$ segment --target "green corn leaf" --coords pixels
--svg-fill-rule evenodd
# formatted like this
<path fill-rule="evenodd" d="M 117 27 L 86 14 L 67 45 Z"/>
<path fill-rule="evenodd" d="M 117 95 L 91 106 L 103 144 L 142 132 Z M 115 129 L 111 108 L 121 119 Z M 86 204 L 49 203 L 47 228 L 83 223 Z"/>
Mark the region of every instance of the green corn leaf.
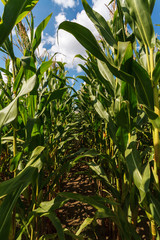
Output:
<path fill-rule="evenodd" d="M 27 110 L 23 104 L 19 104 L 18 108 L 19 110 L 19 112 L 23 121 L 25 127 L 27 125 L 28 117 L 28 115 Z"/>
<path fill-rule="evenodd" d="M 13 74 L 9 71 L 8 70 L 1 67 L 0 66 L 0 71 L 4 72 L 7 76 L 13 77 Z"/>
<path fill-rule="evenodd" d="M 23 67 L 22 65 L 15 79 L 13 86 L 13 92 L 17 92 L 17 91 L 22 80 L 24 71 Z"/>
<path fill-rule="evenodd" d="M 30 11 L 31 13 L 31 11 L 35 6 L 38 2 L 40 0 L 26 0 L 24 5 L 16 21 L 16 24 L 22 20 Z"/>
<path fill-rule="evenodd" d="M 153 71 L 153 75 L 152 75 L 154 83 L 154 84 L 158 85 L 157 84 L 160 78 L 160 58 L 159 58 Z"/>
<path fill-rule="evenodd" d="M 60 221 L 56 215 L 54 211 L 59 208 L 63 206 L 67 201 L 65 197 L 57 196 L 56 198 L 50 201 L 42 202 L 41 203 L 39 207 L 32 212 L 35 213 L 41 216 L 41 217 L 44 216 L 49 218 L 56 229 L 59 237 L 59 239 L 65 240 L 64 233 L 63 228 L 62 230 L 62 226 L 60 222 Z"/>
<path fill-rule="evenodd" d="M 141 202 L 143 201 L 145 197 L 147 192 L 149 192 L 150 178 L 151 176 L 150 171 L 150 167 L 149 162 L 148 162 L 145 168 L 142 176 L 142 180 L 141 184 L 140 189 L 143 189 L 140 191 L 141 201 Z"/>
<path fill-rule="evenodd" d="M 32 91 L 35 85 L 36 81 L 36 75 L 35 75 L 29 79 L 30 80 L 24 82 L 22 87 L 19 93 L 15 99 L 6 107 L 0 111 L 0 128 L 5 125 L 11 123 L 17 116 L 17 104 L 18 98 L 26 94 L 27 94 Z"/>
<path fill-rule="evenodd" d="M 58 195 L 58 196 L 50 201 L 41 202 L 39 207 L 38 208 L 34 210 L 34 213 L 42 215 L 46 213 L 52 212 L 57 209 L 62 207 L 68 200 L 67 201 L 65 197 L 62 197 Z"/>
<path fill-rule="evenodd" d="M 120 126 L 117 130 L 116 135 L 116 139 L 118 146 L 118 147 L 123 154 L 124 154 L 125 151 L 127 147 L 128 139 L 128 133 L 129 129 L 124 128 Z"/>
<path fill-rule="evenodd" d="M 99 155 L 99 154 L 95 149 L 91 149 L 87 151 L 75 158 L 73 162 L 74 164 L 78 162 L 78 160 L 80 160 L 82 158 L 88 157 L 93 158 Z"/>
<path fill-rule="evenodd" d="M 53 63 L 53 61 L 51 60 L 47 61 L 46 61 L 42 63 L 37 72 L 37 75 L 43 75 Z"/>
<path fill-rule="evenodd" d="M 133 55 L 132 45 L 131 42 L 118 42 L 118 64 L 120 68 L 122 64 L 123 65 L 130 59 L 132 59 Z"/>
<path fill-rule="evenodd" d="M 126 38 L 124 26 L 124 20 L 122 8 L 120 2 L 120 0 L 117 0 L 117 5 L 119 16 L 121 28 L 122 29 L 123 41 L 124 43 L 126 40 Z"/>
<path fill-rule="evenodd" d="M 91 95 L 90 96 L 91 100 L 94 107 L 96 111 L 102 119 L 107 120 L 105 121 L 109 121 L 109 115 L 105 109 L 104 108 L 100 101 L 98 99 L 97 100 L 95 96 Z"/>
<path fill-rule="evenodd" d="M 117 114 L 116 117 L 116 121 L 119 128 L 119 126 L 121 127 L 129 131 L 128 132 L 130 131 L 130 117 L 128 107 L 126 102 L 124 102 L 121 104 L 121 108 L 120 110 Z"/>
<path fill-rule="evenodd" d="M 36 75 L 36 68 L 34 58 L 30 56 L 23 56 L 21 59 L 22 65 L 25 71 L 25 78 L 26 80 L 33 76 L 35 73 Z"/>
<path fill-rule="evenodd" d="M 0 238 L 3 239 L 8 239 L 9 232 L 10 228 L 12 212 L 15 205 L 21 193 L 33 180 L 36 174 L 37 177 L 37 168 L 39 168 L 40 162 L 40 156 L 42 152 L 45 148 L 40 146 L 34 150 L 31 156 L 31 158 L 28 164 L 27 165 L 16 177 L 3 182 L 0 185 L 0 198 L 5 198 L 2 203 L 0 207 L 0 212 L 1 216 L 0 221 Z"/>
<path fill-rule="evenodd" d="M 27 101 L 28 111 L 28 115 L 31 117 L 29 118 L 34 118 L 35 116 L 36 111 L 37 107 L 37 94 L 36 96 L 37 91 L 36 86 L 37 88 L 38 82 L 34 89 L 32 93 L 30 95 L 27 100 L 29 101 Z"/>
<path fill-rule="evenodd" d="M 115 79 L 113 75 L 106 64 L 98 59 L 97 61 L 99 70 L 104 79 L 105 79 L 110 82 L 111 85 L 114 90 L 115 86 Z"/>
<path fill-rule="evenodd" d="M 17 169 L 18 165 L 19 160 L 20 161 L 22 154 L 22 152 L 18 152 L 20 153 L 17 153 L 15 157 L 12 159 L 11 160 L 10 167 L 10 171 L 13 172 Z"/>
<path fill-rule="evenodd" d="M 31 156 L 30 160 L 26 166 L 16 177 L 0 183 L 0 198 L 2 198 L 6 196 L 7 195 L 11 194 L 16 191 L 22 186 L 23 186 L 23 189 L 31 183 L 35 174 L 37 174 L 37 168 L 39 169 L 41 166 L 41 162 L 40 158 L 41 154 L 44 149 L 44 147 L 42 146 L 38 146 L 33 152 Z"/>
<path fill-rule="evenodd" d="M 97 209 L 97 215 L 100 214 L 103 219 L 103 216 L 112 218 L 113 217 L 114 219 L 115 215 L 112 211 L 112 210 L 107 207 L 103 202 L 99 200 L 101 198 L 97 197 L 91 197 L 90 195 L 90 197 L 79 194 L 67 192 L 62 192 L 64 193 L 60 193 L 59 195 L 68 199 L 71 199 L 76 200 L 81 202 L 86 203 L 92 206 L 96 209 Z M 101 199 L 102 201 L 102 198 Z"/>
<path fill-rule="evenodd" d="M 23 186 L 21 186 L 17 191 L 13 193 L 8 195 L 5 199 L 0 206 L 0 216 L 1 214 L 0 223 L 0 238 L 3 239 L 8 239 L 8 238 L 10 231 L 11 222 L 12 214 L 13 209 L 19 196 L 23 189 Z"/>
<path fill-rule="evenodd" d="M 6 52 L 11 58 L 11 59 L 15 60 L 16 58 L 14 54 L 13 45 L 9 37 L 8 36 L 2 46 L 2 49 L 6 51 Z"/>
<path fill-rule="evenodd" d="M 129 83 L 133 86 L 134 86 L 134 77 L 129 74 L 123 71 L 118 69 L 117 67 L 110 63 L 105 54 L 100 47 L 92 33 L 86 28 L 79 24 L 73 22 L 63 21 L 59 26 L 59 30 L 62 29 L 70 33 L 79 41 L 81 45 L 85 48 L 92 54 L 97 58 L 102 61 L 106 63 L 109 69 L 113 74 L 115 76 Z"/>
<path fill-rule="evenodd" d="M 0 128 L 1 128 L 5 125 L 9 124 L 11 122 L 16 118 L 18 113 L 17 108 L 17 103 L 18 99 L 16 97 L 16 99 L 12 101 L 9 105 L 0 111 Z"/>
<path fill-rule="evenodd" d="M 83 56 L 81 54 L 77 54 L 74 58 L 79 58 L 84 61 L 88 60 Z"/>
<path fill-rule="evenodd" d="M 149 118 L 150 123 L 152 124 L 154 128 L 158 128 L 160 131 L 160 118 L 154 111 L 149 109 L 145 107 L 145 111 Z"/>
<path fill-rule="evenodd" d="M 80 75 L 76 77 L 79 79 L 81 79 L 89 85 L 93 84 L 92 83 L 88 77 L 86 76 L 85 76 Z"/>
<path fill-rule="evenodd" d="M 157 223 L 158 227 L 160 226 L 160 204 L 159 200 L 152 195 L 151 195 L 150 199 L 150 203 L 149 205 L 151 213 L 152 216 L 156 223 Z"/>
<path fill-rule="evenodd" d="M 35 32 L 35 34 L 32 44 L 33 53 L 39 45 L 41 41 L 41 36 L 43 31 L 47 25 L 52 15 L 52 13 L 42 21 L 37 28 Z"/>
<path fill-rule="evenodd" d="M 123 209 L 119 207 L 117 215 L 118 216 L 116 220 L 117 226 L 119 227 L 120 231 L 120 232 L 122 239 L 128 239 L 128 233 L 130 233 L 130 238 L 134 240 L 141 240 L 140 236 L 137 233 L 132 223 L 131 225 L 126 219 L 126 215 Z"/>
<path fill-rule="evenodd" d="M 144 44 L 151 48 L 155 46 L 155 35 L 151 18 L 150 12 L 150 8 L 148 3 L 148 1 L 140 0 L 135 0 L 129 1 L 131 0 L 126 0 L 129 8 L 130 14 L 136 22 L 136 24 Z M 150 5 L 151 6 L 153 6 L 153 4 Z"/>
<path fill-rule="evenodd" d="M 118 128 L 117 127 L 115 123 L 112 119 L 110 115 L 109 117 L 109 121 L 107 125 L 107 128 L 112 139 L 114 143 L 114 144 L 118 144 L 116 138 L 116 133 Z"/>
<path fill-rule="evenodd" d="M 27 228 L 28 230 L 29 223 L 30 225 L 33 220 L 34 216 L 35 215 L 31 215 L 31 217 L 29 217 L 27 222 L 25 223 L 25 227 L 24 225 L 22 229 L 19 229 L 21 230 L 17 233 L 17 237 L 16 240 L 22 240 L 22 236 L 23 234 L 26 230 Z"/>
<path fill-rule="evenodd" d="M 36 75 L 35 75 L 23 83 L 22 87 L 18 95 L 17 96 L 18 98 L 22 96 L 27 94 L 32 91 L 36 83 L 36 78 L 37 80 Z"/>
<path fill-rule="evenodd" d="M 121 85 L 121 94 L 123 97 L 123 98 L 125 101 L 124 105 L 126 106 L 126 112 L 128 112 L 128 114 L 127 114 L 130 119 L 130 128 L 131 130 L 133 126 L 134 128 L 134 125 L 132 121 L 131 117 L 135 118 L 137 115 L 137 97 L 135 91 L 130 85 L 131 84 L 125 83 L 127 82 L 122 82 Z"/>
<path fill-rule="evenodd" d="M 93 162 L 87 163 L 87 164 L 94 173 L 96 173 L 99 178 L 101 178 L 101 180 L 103 180 L 105 184 L 112 193 L 114 197 L 116 197 L 118 200 L 120 196 L 119 193 L 116 188 L 113 187 L 110 183 L 104 170 L 101 166 L 97 165 L 96 163 L 92 161 Z"/>
<path fill-rule="evenodd" d="M 90 73 L 93 71 L 93 73 L 97 79 L 100 83 L 101 84 L 103 84 L 108 94 L 112 96 L 113 98 L 114 96 L 114 91 L 112 86 L 110 82 L 110 81 L 103 77 L 99 70 L 99 68 L 97 64 L 97 62 L 93 63 L 91 63 L 91 66 L 88 66 L 88 69 Z M 91 75 L 91 79 L 93 78 L 92 74 L 89 75 Z M 112 76 L 114 79 L 113 75 L 112 73 Z M 115 80 L 114 81 L 115 83 Z"/>
<path fill-rule="evenodd" d="M 150 14 L 152 14 L 153 10 L 156 0 L 148 0 L 149 8 L 150 10 Z"/>
<path fill-rule="evenodd" d="M 149 189 L 150 177 L 150 170 L 149 163 L 147 164 L 143 173 L 143 176 L 141 173 L 140 160 L 140 156 L 138 150 L 137 151 L 135 142 L 131 142 L 128 148 L 125 152 L 125 157 L 127 162 L 127 166 L 131 177 L 132 177 L 135 184 L 139 191 L 141 199 L 140 201 L 142 202 L 144 199 Z"/>
<path fill-rule="evenodd" d="M 153 110 L 154 108 L 153 94 L 153 90 L 149 75 L 148 75 L 147 71 L 143 68 L 135 61 L 133 61 L 132 66 L 133 75 L 135 76 L 135 88 L 138 95 L 139 103 L 146 105 L 149 109 Z"/>
<path fill-rule="evenodd" d="M 76 233 L 77 236 L 81 235 L 80 234 L 84 229 L 85 228 L 93 222 L 94 218 L 89 218 L 89 217 L 84 220 L 84 221 L 81 225 Z"/>
<path fill-rule="evenodd" d="M 39 164 L 39 158 L 44 150 L 46 148 L 43 146 L 37 146 L 33 151 L 31 155 L 30 159 L 25 168 L 30 167 L 28 166 L 32 166 L 39 169 L 39 167 L 41 167 Z"/>
<path fill-rule="evenodd" d="M 32 11 L 31 13 L 31 21 L 30 25 L 31 27 L 30 32 L 31 30 L 30 37 L 30 41 L 33 42 L 34 34 L 34 17 Z"/>
<path fill-rule="evenodd" d="M 26 0 L 20 0 L 22 1 L 16 0 L 8 0 L 5 5 L 3 15 L 0 24 L 0 44 L 1 46 L 10 33 L 15 24 L 18 17 L 24 6 L 26 2 Z"/>
<path fill-rule="evenodd" d="M 0 23 L 0 33 L 1 31 L 0 40 L 0 45 L 4 44 L 3 43 L 10 33 L 15 24 L 16 24 L 24 18 L 33 8 L 39 0 L 20 0 L 22 1 L 16 0 L 8 0 L 7 2 L 3 1 L 3 2 L 5 5 L 3 14 L 2 19 Z M 10 55 L 13 56 L 14 56 L 14 54 Z"/>
<path fill-rule="evenodd" d="M 96 28 L 101 35 L 106 41 L 109 45 L 115 47 L 113 48 L 117 48 L 117 44 L 111 31 L 109 26 L 108 25 L 108 24 L 104 18 L 97 12 L 92 9 L 88 4 L 86 0 L 82 0 L 83 6 L 87 14 L 90 19 L 94 24 Z"/>
<path fill-rule="evenodd" d="M 60 221 L 54 212 L 50 212 L 45 214 L 42 216 L 48 217 L 51 221 L 55 228 L 56 228 L 59 239 L 64 240 L 65 240 L 64 232 Z"/>
<path fill-rule="evenodd" d="M 149 120 L 152 124 L 154 128 L 158 128 L 160 131 L 160 117 L 156 114 L 153 112 L 147 110 L 149 109 L 146 109 L 146 112 L 149 118 Z"/>
<path fill-rule="evenodd" d="M 74 36 L 81 44 L 83 46 L 91 53 L 99 59 L 103 61 L 105 61 L 105 57 L 103 52 L 92 33 L 86 28 L 79 24 L 73 22 L 65 21 L 59 25 L 59 30 L 62 29 L 74 35 Z"/>
<path fill-rule="evenodd" d="M 69 88 L 61 88 L 63 89 L 59 89 L 54 91 L 46 96 L 45 97 L 44 99 L 46 100 L 40 102 L 38 112 L 39 110 L 38 117 L 39 117 L 41 116 L 50 102 L 56 99 L 61 99 L 63 95 L 67 90 Z"/>
<path fill-rule="evenodd" d="M 132 175 L 132 177 L 137 188 L 139 189 L 141 185 L 142 180 L 142 176 L 140 170 L 140 159 L 139 152 L 137 150 L 134 142 L 131 142 L 131 143 L 128 148 L 125 152 L 125 156 L 127 163 L 127 164 L 129 171 L 131 177 Z"/>
<path fill-rule="evenodd" d="M 81 64 L 79 64 L 79 65 L 89 78 L 90 76 L 91 78 L 92 73 L 91 75 L 91 71 L 89 71 L 89 69 Z"/>

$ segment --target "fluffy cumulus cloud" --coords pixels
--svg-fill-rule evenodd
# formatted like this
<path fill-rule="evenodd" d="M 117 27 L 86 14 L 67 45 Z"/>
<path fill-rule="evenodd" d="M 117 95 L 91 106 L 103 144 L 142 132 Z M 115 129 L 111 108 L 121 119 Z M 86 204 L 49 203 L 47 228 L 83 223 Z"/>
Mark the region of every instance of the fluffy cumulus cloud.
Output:
<path fill-rule="evenodd" d="M 59 5 L 60 5 L 65 8 L 69 8 L 70 7 L 71 8 L 75 6 L 76 4 L 75 0 L 51 0 L 54 2 Z"/>
<path fill-rule="evenodd" d="M 56 29 L 59 25 L 61 23 L 66 20 L 66 17 L 64 12 L 62 12 L 58 14 L 55 18 L 56 23 L 55 25 Z"/>
<path fill-rule="evenodd" d="M 42 52 L 45 50 L 44 46 L 49 43 L 53 46 L 48 50 L 49 54 L 53 56 L 56 52 L 57 53 L 56 58 L 58 61 L 63 61 L 67 63 L 67 67 L 70 68 L 76 68 L 78 72 L 80 71 L 80 67 L 78 67 L 78 64 L 81 63 L 81 60 L 77 58 L 73 58 L 78 54 L 85 55 L 85 50 L 72 35 L 63 30 L 59 30 L 58 35 L 58 43 L 57 41 L 57 37 L 56 35 L 52 37 L 48 35 L 43 36 L 43 40 L 41 46 L 40 52 Z M 76 18 L 72 20 L 72 21 L 80 24 L 90 29 L 93 34 L 94 34 L 97 39 L 98 37 L 98 33 L 95 28 L 93 24 L 87 16 L 84 10 L 81 10 L 83 11 L 77 13 Z M 93 9 L 103 15 L 106 20 L 107 20 L 111 17 L 109 11 L 105 5 L 105 4 L 109 3 L 109 0 L 92 0 L 93 5 Z M 55 18 L 56 22 L 55 27 L 56 25 L 56 29 L 60 23 L 66 19 L 65 13 L 61 11 Z M 63 0 L 62 1 L 54 0 L 58 2 L 63 2 Z M 64 2 L 70 2 L 65 0 Z"/>
<path fill-rule="evenodd" d="M 106 20 L 110 19 L 111 16 L 109 11 L 107 7 L 107 5 L 111 2 L 108 0 L 92 0 L 93 2 L 93 9 L 101 14 Z M 111 10 L 111 5 L 109 7 Z"/>

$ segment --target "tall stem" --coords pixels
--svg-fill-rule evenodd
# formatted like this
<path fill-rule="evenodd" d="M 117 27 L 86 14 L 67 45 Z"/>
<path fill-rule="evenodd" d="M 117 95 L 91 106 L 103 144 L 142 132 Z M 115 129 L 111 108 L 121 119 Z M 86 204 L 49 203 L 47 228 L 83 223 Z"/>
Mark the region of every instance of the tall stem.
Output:
<path fill-rule="evenodd" d="M 150 49 L 150 58 L 151 74 L 151 79 L 153 88 L 154 104 L 154 112 L 159 116 L 160 116 L 160 112 L 159 103 L 158 94 L 157 83 L 154 83 L 153 80 L 154 61 L 154 49 L 152 49 L 154 48 Z M 154 156 L 157 167 L 158 174 L 159 180 L 160 178 L 160 147 L 159 130 L 158 128 L 154 128 L 153 131 L 153 142 L 155 154 L 155 156 Z"/>
<path fill-rule="evenodd" d="M 15 127 L 13 127 L 13 157 L 15 157 L 17 153 L 17 133 Z M 11 239 L 14 239 L 15 238 L 16 228 L 16 210 L 14 207 L 12 217 L 12 229 L 13 233 L 12 234 Z M 16 78 L 15 75 L 15 61 L 12 57 L 12 65 L 13 79 L 13 83 L 14 83 Z M 11 39 L 12 46 L 13 48 L 12 32 L 10 35 Z M 14 171 L 14 177 L 16 177 L 16 171 Z M 16 96 L 16 93 L 13 94 Z"/>
<path fill-rule="evenodd" d="M 151 48 L 150 51 L 150 74 L 153 88 L 154 106 L 154 111 L 159 117 L 160 113 L 159 104 L 158 94 L 157 83 L 155 82 L 153 82 L 153 78 L 154 62 L 154 48 Z M 160 144 L 159 133 L 159 129 L 155 127 L 153 129 L 153 138 L 154 154 L 154 158 L 156 165 L 157 169 L 157 173 L 159 181 L 159 185 L 160 183 Z M 152 220 L 151 223 L 151 228 L 152 240 L 156 240 L 157 231 L 156 224 L 154 220 Z"/>
<path fill-rule="evenodd" d="M 151 221 L 151 228 L 152 240 L 156 240 L 156 234 L 157 236 L 156 231 L 156 226 L 154 221 L 152 219 Z"/>
<path fill-rule="evenodd" d="M 17 153 L 17 133 L 15 127 L 13 127 L 13 157 L 15 157 Z M 13 75 L 13 82 L 15 82 L 15 64 L 14 59 L 12 59 L 12 63 Z M 14 173 L 14 177 L 16 177 L 16 170 Z M 14 93 L 14 94 L 16 98 L 16 93 Z"/>
<path fill-rule="evenodd" d="M 13 157 L 15 157 L 17 152 L 17 135 L 16 130 L 17 129 L 13 128 Z M 13 84 L 14 83 L 16 78 L 15 75 L 15 61 L 12 57 L 12 61 L 11 59 L 12 63 L 13 80 Z M 12 33 L 11 33 L 10 37 L 11 35 L 11 41 L 13 47 Z M 15 93 L 17 92 L 14 92 L 15 98 L 17 94 Z"/>
<path fill-rule="evenodd" d="M 148 71 L 149 75 L 153 73 L 152 72 L 151 70 L 149 56 L 148 48 L 145 44 L 145 47 L 146 55 L 147 59 Z M 150 54 L 150 56 L 151 56 L 151 55 Z"/>

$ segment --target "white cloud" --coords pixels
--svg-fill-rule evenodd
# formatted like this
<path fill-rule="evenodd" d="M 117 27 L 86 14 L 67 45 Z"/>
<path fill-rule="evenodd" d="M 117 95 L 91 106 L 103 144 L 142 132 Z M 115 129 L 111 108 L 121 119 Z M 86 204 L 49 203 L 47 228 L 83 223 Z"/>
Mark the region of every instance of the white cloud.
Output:
<path fill-rule="evenodd" d="M 55 17 L 56 24 L 55 25 L 56 29 L 60 24 L 61 23 L 66 20 L 66 18 L 65 13 L 61 12 Z"/>
<path fill-rule="evenodd" d="M 108 5 L 110 1 L 108 0 L 92 0 L 93 4 L 93 9 L 99 13 L 107 20 L 109 20 L 111 16 L 109 11 L 106 5 Z M 111 5 L 108 7 L 111 8 Z"/>
<path fill-rule="evenodd" d="M 60 30 L 58 33 L 58 41 L 60 42 L 57 42 L 57 38 L 55 35 L 54 42 L 54 43 L 49 51 L 50 55 L 52 55 L 57 52 L 59 53 L 56 56 L 56 60 L 66 62 L 68 68 L 75 68 L 79 62 L 79 59 L 77 58 L 74 59 L 75 55 L 79 54 L 80 52 L 83 56 L 85 53 L 85 49 L 79 44 L 77 40 L 75 40 L 73 36 L 67 32 Z"/>
<path fill-rule="evenodd" d="M 54 2 L 59 5 L 60 5 L 65 8 L 71 7 L 69 8 L 71 8 L 75 6 L 76 4 L 75 0 L 51 0 Z"/>
<path fill-rule="evenodd" d="M 41 44 L 41 50 L 39 51 L 43 51 L 46 48 L 44 47 L 46 43 L 52 45 L 50 49 L 47 51 L 51 54 L 49 55 L 53 55 L 57 52 L 60 53 L 56 55 L 56 60 L 66 62 L 68 68 L 76 68 L 77 72 L 81 72 L 81 68 L 77 65 L 83 61 L 77 58 L 74 59 L 75 55 L 79 54 L 84 55 L 85 55 L 85 50 L 73 36 L 67 32 L 62 30 L 59 30 L 58 34 L 58 38 L 59 44 L 58 44 L 56 35 L 52 37 L 48 35 L 45 35 Z M 93 24 L 90 20 L 86 14 L 84 10 L 80 11 L 82 12 L 77 13 L 77 14 L 76 18 L 71 21 L 75 22 L 80 24 L 90 29 L 90 31 L 94 34 L 96 38 L 98 38 L 98 34 Z M 109 11 L 105 5 L 109 3 L 109 0 L 92 0 L 93 4 L 93 9 L 101 14 L 107 20 L 109 20 L 111 16 L 110 15 Z M 65 12 L 60 12 L 55 18 L 56 22 L 56 28 L 62 21 L 66 20 Z M 56 2 L 60 4 L 60 3 L 65 2 L 69 4 L 69 1 L 59 0 L 53 0 Z"/>

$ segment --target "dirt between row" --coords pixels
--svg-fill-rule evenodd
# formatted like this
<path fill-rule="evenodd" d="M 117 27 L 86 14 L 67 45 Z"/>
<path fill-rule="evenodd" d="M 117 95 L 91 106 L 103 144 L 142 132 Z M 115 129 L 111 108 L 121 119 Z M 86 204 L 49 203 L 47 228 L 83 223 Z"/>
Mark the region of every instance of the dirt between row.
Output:
<path fill-rule="evenodd" d="M 98 193 L 97 184 L 93 179 L 86 174 L 88 171 L 88 165 L 78 165 L 73 168 L 68 175 L 62 182 L 60 192 L 68 192 L 77 193 L 88 196 L 93 196 Z M 89 204 L 82 203 L 78 201 L 71 200 L 66 203 L 63 207 L 57 210 L 57 215 L 61 222 L 63 228 L 67 228 L 72 232 L 76 233 L 80 226 L 84 221 L 88 217 L 93 217 L 96 211 L 93 207 L 88 205 Z M 87 227 L 83 232 L 84 240 L 108 240 L 106 239 L 115 240 L 121 240 L 117 236 L 117 228 L 106 219 L 97 219 L 96 224 L 92 224 Z M 149 227 L 148 223 L 144 221 L 137 225 L 137 231 L 140 236 L 141 240 L 150 240 L 149 231 Z M 65 238 L 68 240 L 72 240 L 72 237 L 68 236 Z"/>
<path fill-rule="evenodd" d="M 76 232 L 87 217 L 93 217 L 96 211 L 93 207 L 88 205 L 89 204 L 82 203 L 78 201 L 71 200 L 68 202 L 61 208 L 57 211 L 57 215 L 62 223 L 62 227 L 70 229 L 72 232 L 76 233 Z M 68 192 L 77 193 L 88 196 L 93 196 L 97 194 L 98 188 L 97 190 L 97 185 L 93 179 L 89 177 L 88 176 L 85 172 L 88 171 L 88 166 L 84 165 L 78 165 L 71 170 L 69 174 L 65 180 L 63 180 L 61 187 L 61 192 Z M 93 225 L 91 225 L 85 230 L 83 232 L 84 239 L 89 240 L 104 240 L 109 239 L 109 236 L 107 236 L 107 224 L 106 220 L 99 219 L 98 218 L 97 223 L 93 228 Z M 66 238 L 67 240 L 71 240 L 72 238 L 68 236 Z"/>

